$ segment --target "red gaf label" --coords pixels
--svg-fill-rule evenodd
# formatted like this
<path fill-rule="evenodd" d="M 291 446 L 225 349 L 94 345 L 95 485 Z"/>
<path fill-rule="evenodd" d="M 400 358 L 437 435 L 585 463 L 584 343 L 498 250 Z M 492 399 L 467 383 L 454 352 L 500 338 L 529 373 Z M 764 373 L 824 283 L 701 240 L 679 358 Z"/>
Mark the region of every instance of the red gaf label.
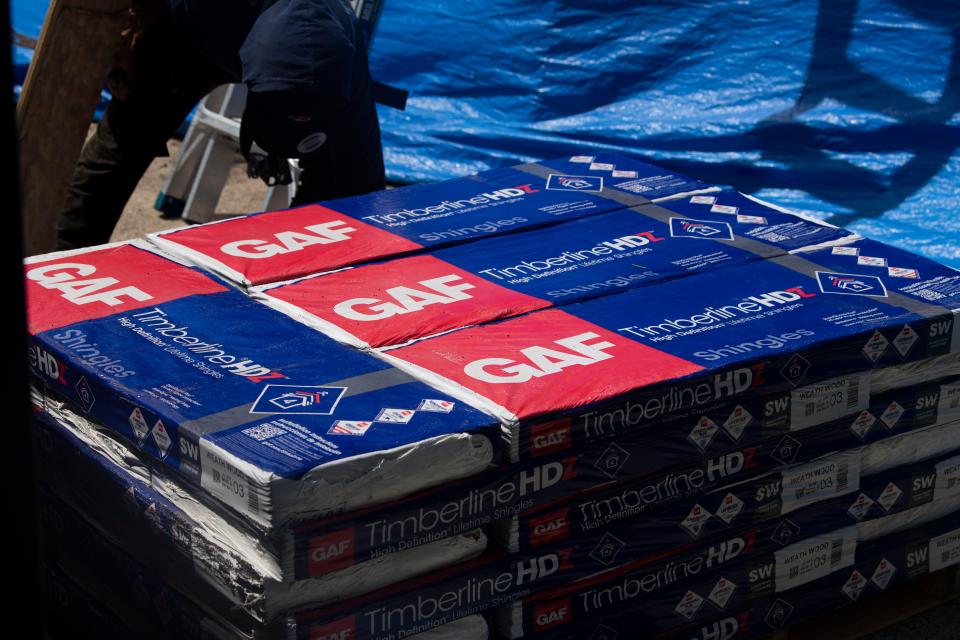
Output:
<path fill-rule="evenodd" d="M 537 457 L 557 452 L 569 448 L 572 443 L 572 423 L 570 418 L 563 418 L 556 420 L 538 424 L 531 427 L 530 434 L 530 449 L 533 456 Z"/>
<path fill-rule="evenodd" d="M 128 244 L 92 250 L 68 256 L 54 256 L 24 265 L 26 287 L 29 331 L 33 334 L 83 321 L 96 319 L 156 305 L 186 296 L 219 292 L 227 289 L 203 274 Z"/>
<path fill-rule="evenodd" d="M 438 337 L 392 351 L 391 355 L 445 377 L 500 405 L 521 419 L 596 403 L 639 388 L 701 371 L 701 366 L 631 340 L 562 311 L 552 309 L 492 325 L 468 329 Z"/>
<path fill-rule="evenodd" d="M 308 543 L 308 572 L 311 577 L 319 576 L 351 566 L 355 563 L 354 550 L 355 531 L 353 527 L 328 534 L 311 538 Z"/>
<path fill-rule="evenodd" d="M 199 226 L 160 236 L 162 240 L 179 245 L 216 261 L 233 271 L 233 277 L 243 277 L 253 285 L 280 281 L 318 272 L 339 268 L 372 259 L 419 249 L 420 245 L 320 205 L 311 205 L 306 207 L 234 219 L 220 223 Z"/>
<path fill-rule="evenodd" d="M 530 545 L 533 547 L 539 547 L 567 537 L 569 530 L 569 516 L 568 509 L 560 509 L 531 519 L 529 524 L 530 534 Z"/>
<path fill-rule="evenodd" d="M 533 610 L 534 632 L 541 632 L 554 627 L 571 622 L 572 618 L 572 610 L 570 598 L 566 598 L 547 604 L 535 606 Z"/>
<path fill-rule="evenodd" d="M 396 344 L 448 330 L 548 307 L 550 303 L 497 285 L 432 256 L 418 256 L 347 270 L 312 278 L 270 290 L 265 294 L 295 306 L 346 331 L 373 347 Z"/>
<path fill-rule="evenodd" d="M 355 632 L 355 620 L 354 616 L 350 616 L 331 623 L 311 626 L 309 633 L 309 640 L 352 640 L 356 637 Z"/>

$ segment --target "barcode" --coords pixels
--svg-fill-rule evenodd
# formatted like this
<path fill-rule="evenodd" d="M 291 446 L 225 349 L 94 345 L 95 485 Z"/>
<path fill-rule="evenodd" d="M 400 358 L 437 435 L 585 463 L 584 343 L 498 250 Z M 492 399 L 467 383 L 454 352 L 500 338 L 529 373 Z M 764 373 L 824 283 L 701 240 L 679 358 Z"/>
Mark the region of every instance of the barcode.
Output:
<path fill-rule="evenodd" d="M 941 564 L 944 564 L 950 561 L 951 557 L 951 553 L 948 551 L 941 553 Z"/>
<path fill-rule="evenodd" d="M 848 486 L 849 466 L 847 463 L 839 463 L 837 469 L 837 483 L 838 491 L 842 491 L 846 490 Z"/>
<path fill-rule="evenodd" d="M 810 417 L 815 414 L 816 410 L 816 402 L 809 402 L 805 404 L 804 411 L 804 417 Z"/>
<path fill-rule="evenodd" d="M 257 514 L 259 513 L 259 502 L 258 495 L 256 489 L 252 485 L 248 485 L 248 510 L 250 513 Z"/>
<path fill-rule="evenodd" d="M 833 568 L 840 564 L 842 560 L 844 543 L 842 538 L 832 540 L 832 544 L 830 560 L 830 567 Z"/>
<path fill-rule="evenodd" d="M 793 566 L 790 568 L 789 575 L 789 579 L 795 579 L 799 574 L 799 566 Z"/>
<path fill-rule="evenodd" d="M 848 385 L 847 410 L 852 410 L 856 408 L 859 400 L 860 377 L 854 377 Z"/>

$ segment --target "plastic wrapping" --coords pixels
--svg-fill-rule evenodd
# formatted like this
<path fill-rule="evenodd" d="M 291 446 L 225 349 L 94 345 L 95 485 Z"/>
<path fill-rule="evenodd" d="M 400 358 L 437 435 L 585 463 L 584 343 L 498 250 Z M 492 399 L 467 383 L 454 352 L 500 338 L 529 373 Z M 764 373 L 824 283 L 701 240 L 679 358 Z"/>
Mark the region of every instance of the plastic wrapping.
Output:
<path fill-rule="evenodd" d="M 960 350 L 960 324 L 954 316 L 960 309 L 960 272 L 872 241 L 861 240 L 852 244 L 752 262 L 746 265 L 707 272 L 556 309 L 533 312 L 525 316 L 446 334 L 389 351 L 382 356 L 442 389 L 513 424 L 561 414 L 573 414 L 573 419 L 600 421 L 620 412 L 641 413 L 645 421 L 724 398 L 732 400 L 796 387 L 853 372 L 954 353 Z"/>
<path fill-rule="evenodd" d="M 430 185 L 420 185 L 336 200 L 284 211 L 266 213 L 152 234 L 149 238 L 170 253 L 204 267 L 240 285 L 261 285 L 416 251 L 425 247 L 448 245 L 513 232 L 711 189 L 705 183 L 623 156 L 605 154 L 563 158 L 489 171 L 481 174 Z"/>
<path fill-rule="evenodd" d="M 93 419 L 115 430 L 143 453 L 177 471 L 178 475 L 260 526 L 382 502 L 482 470 L 492 461 L 495 424 L 485 415 L 451 399 L 370 356 L 348 348 L 199 273 L 130 243 L 30 258 L 25 266 L 31 340 L 30 359 L 34 375 Z"/>
<path fill-rule="evenodd" d="M 259 289 L 259 299 L 341 341 L 359 347 L 383 347 L 539 309 L 582 301 L 703 271 L 769 258 L 809 246 L 852 241 L 856 237 L 844 231 L 789 215 L 728 191 L 626 209 L 522 233 L 431 251 L 421 255 L 382 262 Z"/>

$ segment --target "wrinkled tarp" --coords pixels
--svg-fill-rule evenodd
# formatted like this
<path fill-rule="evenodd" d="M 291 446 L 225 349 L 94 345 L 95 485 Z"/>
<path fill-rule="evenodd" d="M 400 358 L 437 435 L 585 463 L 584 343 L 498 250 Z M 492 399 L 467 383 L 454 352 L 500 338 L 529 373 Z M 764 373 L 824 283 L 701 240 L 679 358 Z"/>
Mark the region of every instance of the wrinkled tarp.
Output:
<path fill-rule="evenodd" d="M 960 71 L 960 3 L 931 0 L 671 0 L 551 0 L 387 0 L 371 56 L 374 78 L 412 91 L 406 112 L 380 108 L 389 176 L 400 181 L 439 180 L 525 160 L 553 157 L 584 145 L 633 154 L 691 176 L 729 186 L 823 218 L 863 234 L 960 266 Z M 46 4 L 45 0 L 17 0 L 12 3 L 15 31 L 36 37 Z"/>
<path fill-rule="evenodd" d="M 646 0 L 576 0 L 537 2 L 518 0 L 388 0 L 384 9 L 372 56 L 374 77 L 412 91 L 406 113 L 381 108 L 387 164 L 393 178 L 412 181 L 447 178 L 521 160 L 551 157 L 588 145 L 633 154 L 696 178 L 729 186 L 815 215 L 858 232 L 960 266 L 960 3 L 924 0 L 717 0 L 713 2 Z"/>

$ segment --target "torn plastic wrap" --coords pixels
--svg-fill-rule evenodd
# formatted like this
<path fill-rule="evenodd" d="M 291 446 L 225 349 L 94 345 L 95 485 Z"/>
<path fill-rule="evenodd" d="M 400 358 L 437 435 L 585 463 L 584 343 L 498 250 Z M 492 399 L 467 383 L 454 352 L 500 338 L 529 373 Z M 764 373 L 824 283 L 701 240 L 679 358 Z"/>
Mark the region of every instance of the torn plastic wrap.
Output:
<path fill-rule="evenodd" d="M 437 183 L 377 192 L 284 211 L 266 213 L 152 234 L 149 239 L 170 253 L 214 272 L 237 284 L 247 286 L 277 282 L 373 260 L 410 253 L 429 247 L 457 244 L 480 238 L 505 234 L 713 189 L 705 183 L 627 157 L 604 154 L 592 156 L 574 156 L 489 171 L 473 176 Z"/>
<path fill-rule="evenodd" d="M 132 244 L 122 244 L 30 258 L 25 266 L 31 339 L 30 360 L 34 375 L 94 420 L 113 429 L 143 453 L 171 468 L 181 477 L 259 526 L 356 508 L 406 495 L 419 489 L 477 473 L 491 463 L 496 426 L 489 417 L 417 381 L 377 359 L 344 346 L 195 271 Z"/>

